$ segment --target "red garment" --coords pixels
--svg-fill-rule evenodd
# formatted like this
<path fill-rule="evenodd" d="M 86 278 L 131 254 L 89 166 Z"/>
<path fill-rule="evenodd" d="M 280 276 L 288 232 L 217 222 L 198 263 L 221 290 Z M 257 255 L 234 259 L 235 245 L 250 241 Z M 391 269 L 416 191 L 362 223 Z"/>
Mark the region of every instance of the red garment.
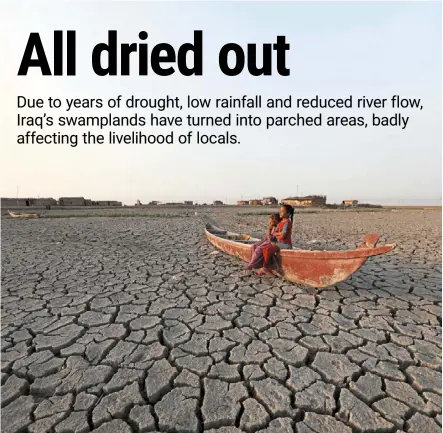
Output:
<path fill-rule="evenodd" d="M 284 235 L 281 237 L 277 237 L 278 243 L 282 243 L 293 246 L 292 245 L 292 222 L 288 219 L 286 218 L 284 219 L 278 223 L 277 228 L 277 232 L 281 233 Z"/>
<path fill-rule="evenodd" d="M 263 254 L 263 267 L 267 268 L 271 267 L 273 256 L 280 251 L 280 249 L 277 245 L 273 244 L 269 244 L 269 245 L 264 246 L 262 250 Z"/>

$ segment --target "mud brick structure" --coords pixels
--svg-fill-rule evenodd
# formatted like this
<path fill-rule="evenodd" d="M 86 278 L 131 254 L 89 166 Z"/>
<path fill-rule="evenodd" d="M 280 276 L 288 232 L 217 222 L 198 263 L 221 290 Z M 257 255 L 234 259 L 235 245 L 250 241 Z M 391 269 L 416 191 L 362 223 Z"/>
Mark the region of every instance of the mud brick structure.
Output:
<path fill-rule="evenodd" d="M 86 199 L 83 197 L 60 197 L 58 201 L 58 205 L 61 206 L 86 206 Z"/>
<path fill-rule="evenodd" d="M 257 206 L 262 205 L 262 201 L 257 199 L 252 199 L 254 200 L 249 200 L 249 205 L 252 206 Z"/>
<path fill-rule="evenodd" d="M 25 207 L 27 206 L 26 202 L 30 199 L 18 198 L 1 198 L 1 206 L 4 210 L 5 208 L 18 207 Z"/>
<path fill-rule="evenodd" d="M 97 201 L 96 204 L 98 206 L 122 206 L 122 202 L 116 201 Z"/>
<path fill-rule="evenodd" d="M 358 203 L 358 200 L 344 200 L 342 203 L 343 206 L 348 207 L 357 207 Z"/>
<path fill-rule="evenodd" d="M 263 197 L 262 204 L 265 205 L 276 205 L 278 204 L 278 200 L 274 197 L 265 197 L 264 199 Z"/>
<path fill-rule="evenodd" d="M 57 201 L 52 198 L 1 198 L 1 204 L 2 208 L 10 208 L 39 207 L 49 207 L 57 205 Z"/>
<path fill-rule="evenodd" d="M 312 195 L 313 196 L 295 197 L 291 197 L 282 199 L 282 204 L 287 204 L 296 207 L 319 207 L 326 206 L 326 196 Z"/>

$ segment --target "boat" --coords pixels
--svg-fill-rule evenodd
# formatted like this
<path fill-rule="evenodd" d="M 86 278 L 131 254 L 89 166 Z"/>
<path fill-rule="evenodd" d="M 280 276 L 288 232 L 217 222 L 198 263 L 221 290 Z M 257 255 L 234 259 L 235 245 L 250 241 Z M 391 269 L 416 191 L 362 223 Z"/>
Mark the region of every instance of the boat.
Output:
<path fill-rule="evenodd" d="M 328 250 L 324 251 L 312 250 L 280 250 L 280 270 L 273 270 L 274 274 L 290 282 L 316 288 L 324 288 L 333 286 L 338 283 L 346 280 L 363 266 L 369 257 L 378 256 L 392 251 L 396 245 L 392 244 L 377 246 L 380 236 L 376 234 L 368 234 L 363 237 L 363 243 L 352 250 Z M 250 260 L 252 253 L 252 244 L 261 240 L 245 234 L 238 234 L 223 230 L 211 224 L 206 224 L 205 229 L 206 236 L 210 243 L 220 250 L 237 257 L 246 262 Z"/>
<path fill-rule="evenodd" d="M 12 218 L 21 218 L 23 219 L 28 218 L 26 219 L 33 218 L 40 218 L 40 214 L 36 213 L 23 213 L 17 214 L 10 211 L 8 211 L 9 216 Z"/>

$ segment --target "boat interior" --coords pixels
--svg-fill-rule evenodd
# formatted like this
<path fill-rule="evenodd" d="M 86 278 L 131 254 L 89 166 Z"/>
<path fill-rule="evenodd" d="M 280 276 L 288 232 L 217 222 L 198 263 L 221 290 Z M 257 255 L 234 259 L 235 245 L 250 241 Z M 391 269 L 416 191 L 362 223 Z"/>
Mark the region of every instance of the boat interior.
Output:
<path fill-rule="evenodd" d="M 209 232 L 223 239 L 231 240 L 239 243 L 248 244 L 253 244 L 257 242 L 257 239 L 253 238 L 252 239 L 249 235 L 243 234 L 239 234 L 230 232 L 225 230 L 221 230 L 216 228 L 212 226 L 210 226 L 206 228 Z"/>

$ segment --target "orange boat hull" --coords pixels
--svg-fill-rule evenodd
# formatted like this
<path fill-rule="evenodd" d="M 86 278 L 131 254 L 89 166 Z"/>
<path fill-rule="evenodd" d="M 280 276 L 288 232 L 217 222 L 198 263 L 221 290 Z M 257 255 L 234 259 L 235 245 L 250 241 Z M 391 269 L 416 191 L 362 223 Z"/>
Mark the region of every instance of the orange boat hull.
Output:
<path fill-rule="evenodd" d="M 363 244 L 354 250 L 326 251 L 294 250 L 281 250 L 280 255 L 282 272 L 275 274 L 291 282 L 317 288 L 329 287 L 347 279 L 354 273 L 359 270 L 369 257 L 385 254 L 395 248 L 395 243 L 376 247 L 379 237 L 375 234 L 371 234 L 364 237 Z M 247 236 L 226 232 L 207 224 L 205 232 L 209 242 L 219 249 L 231 255 L 238 257 L 244 261 L 248 262 L 252 255 L 252 244 L 241 243 L 242 237 L 244 241 Z M 251 243 L 260 240 L 249 238 Z M 230 239 L 222 237 L 227 235 Z"/>

